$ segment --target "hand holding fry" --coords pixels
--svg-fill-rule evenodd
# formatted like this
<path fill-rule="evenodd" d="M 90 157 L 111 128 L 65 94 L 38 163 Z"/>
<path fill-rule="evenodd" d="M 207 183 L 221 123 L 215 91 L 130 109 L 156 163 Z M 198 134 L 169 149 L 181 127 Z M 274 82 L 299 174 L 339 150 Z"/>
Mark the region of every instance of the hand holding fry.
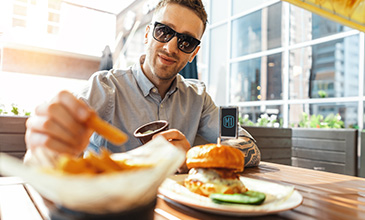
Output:
<path fill-rule="evenodd" d="M 99 134 L 114 144 L 119 145 L 125 143 L 128 139 L 127 135 L 115 127 L 103 120 L 98 116 L 96 114 L 92 114 L 88 119 L 86 122 L 87 126 L 91 128 L 97 132 Z"/>
<path fill-rule="evenodd" d="M 78 99 L 71 93 L 66 91 L 62 91 L 55 96 L 52 100 L 37 107 L 34 115 L 27 120 L 26 143 L 28 149 L 33 150 L 37 148 L 47 148 L 55 152 L 78 156 L 83 153 L 89 143 L 89 139 L 94 131 L 98 133 L 114 144 L 118 145 L 123 143 L 127 140 L 127 136 L 116 128 L 99 118 L 94 110 L 90 109 L 86 103 Z"/>

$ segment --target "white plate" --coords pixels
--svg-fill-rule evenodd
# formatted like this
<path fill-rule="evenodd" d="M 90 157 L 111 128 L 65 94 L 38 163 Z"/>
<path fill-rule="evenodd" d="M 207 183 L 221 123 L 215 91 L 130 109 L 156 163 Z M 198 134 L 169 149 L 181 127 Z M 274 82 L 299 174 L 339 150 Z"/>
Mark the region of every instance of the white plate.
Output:
<path fill-rule="evenodd" d="M 183 186 L 183 182 L 187 175 L 186 173 L 182 175 L 178 175 L 172 176 L 166 179 L 159 189 L 159 193 L 171 200 L 178 203 L 200 210 L 217 214 L 220 214 L 236 216 L 255 216 L 272 214 L 292 209 L 301 205 L 303 198 L 299 192 L 295 190 L 293 186 L 289 186 L 266 181 L 258 180 L 244 177 L 240 177 L 241 180 L 249 190 L 252 190 L 262 192 L 266 194 L 266 198 L 263 204 L 259 205 L 226 204 L 217 204 L 212 202 L 210 198 L 193 193 Z"/>

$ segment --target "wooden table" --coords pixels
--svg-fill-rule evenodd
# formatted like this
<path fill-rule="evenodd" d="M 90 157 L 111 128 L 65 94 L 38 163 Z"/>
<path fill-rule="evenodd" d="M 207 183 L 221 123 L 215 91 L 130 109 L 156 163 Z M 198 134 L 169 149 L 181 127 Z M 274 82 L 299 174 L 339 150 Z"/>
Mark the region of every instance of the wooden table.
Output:
<path fill-rule="evenodd" d="M 263 162 L 258 167 L 252 168 L 247 168 L 242 174 L 248 177 L 263 180 L 294 185 L 304 198 L 302 205 L 292 210 L 279 213 L 274 215 L 262 216 L 248 219 L 337 219 L 365 219 L 365 179 L 356 177 L 325 172 L 306 169 L 271 163 Z M 27 219 L 48 219 L 49 216 L 40 196 L 30 187 L 17 178 L 11 177 L 2 177 L 0 180 L 0 220 Z M 179 219 L 187 220 L 192 219 L 210 219 L 214 220 L 233 219 L 239 219 L 235 217 L 216 215 L 192 209 L 182 205 L 164 200 L 163 196 L 159 196 L 155 210 L 155 220 L 170 219 L 176 220 Z"/>

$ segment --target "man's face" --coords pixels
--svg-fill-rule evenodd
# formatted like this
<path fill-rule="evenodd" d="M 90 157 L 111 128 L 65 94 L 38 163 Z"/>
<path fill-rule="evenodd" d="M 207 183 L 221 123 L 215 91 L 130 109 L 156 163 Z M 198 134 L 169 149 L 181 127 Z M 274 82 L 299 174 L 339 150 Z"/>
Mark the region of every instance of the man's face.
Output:
<path fill-rule="evenodd" d="M 160 82 L 166 80 L 168 81 L 174 78 L 179 71 L 186 65 L 188 61 L 192 61 L 199 49 L 199 46 L 190 54 L 185 53 L 178 49 L 177 42 L 177 37 L 173 37 L 169 42 L 163 43 L 157 41 L 153 38 L 152 34 L 154 26 L 151 25 L 146 28 L 145 42 L 147 46 L 146 57 L 145 61 L 143 65 L 143 69 L 148 78 L 154 82 Z M 169 4 L 158 12 L 153 18 L 153 22 L 157 21 L 168 26 L 177 32 L 190 35 L 195 38 L 200 40 L 203 33 L 203 23 L 199 17 L 190 9 L 176 4 Z"/>

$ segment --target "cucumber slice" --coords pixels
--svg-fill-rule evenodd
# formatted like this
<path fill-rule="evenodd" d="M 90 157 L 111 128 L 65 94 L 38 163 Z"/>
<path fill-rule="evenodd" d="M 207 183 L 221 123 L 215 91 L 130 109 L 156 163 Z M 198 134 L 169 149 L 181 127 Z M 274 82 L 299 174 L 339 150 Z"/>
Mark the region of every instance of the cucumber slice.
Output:
<path fill-rule="evenodd" d="M 237 194 L 239 193 L 233 194 L 228 194 L 214 193 L 210 195 L 210 199 L 211 198 L 213 202 L 220 203 L 231 203 L 244 204 L 255 205 L 259 205 L 263 203 L 266 197 L 267 196 L 263 193 L 255 191 L 248 191 L 243 193 Z"/>

